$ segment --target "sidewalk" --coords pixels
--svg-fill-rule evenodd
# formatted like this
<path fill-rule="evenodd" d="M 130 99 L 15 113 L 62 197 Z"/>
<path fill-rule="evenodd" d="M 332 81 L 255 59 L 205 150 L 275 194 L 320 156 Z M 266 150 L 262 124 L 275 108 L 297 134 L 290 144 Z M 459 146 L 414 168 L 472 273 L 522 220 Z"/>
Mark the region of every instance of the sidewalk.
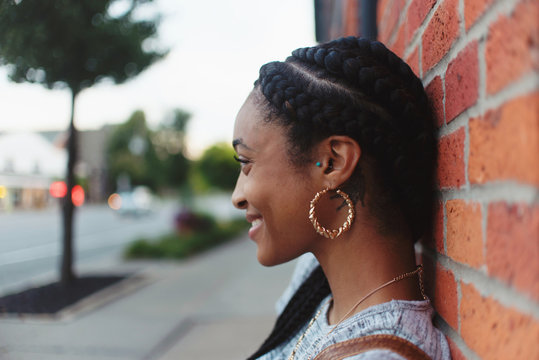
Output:
<path fill-rule="evenodd" d="M 50 359 L 67 360 L 115 360 L 224 359 L 242 359 L 251 354 L 269 333 L 275 319 L 274 303 L 287 284 L 293 268 L 293 263 L 271 268 L 263 268 L 256 260 L 256 246 L 245 238 L 233 242 L 184 262 L 144 262 L 126 263 L 115 268 L 113 272 L 137 271 L 138 277 L 111 291 L 107 291 L 81 305 L 63 313 L 59 319 L 35 318 L 0 318 L 0 360 Z"/>

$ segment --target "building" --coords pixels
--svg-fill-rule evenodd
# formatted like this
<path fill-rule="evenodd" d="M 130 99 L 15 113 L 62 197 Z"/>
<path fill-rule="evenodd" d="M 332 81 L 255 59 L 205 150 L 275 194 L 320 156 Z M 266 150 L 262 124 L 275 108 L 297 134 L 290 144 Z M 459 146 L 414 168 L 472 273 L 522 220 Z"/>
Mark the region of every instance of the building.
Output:
<path fill-rule="evenodd" d="M 97 202 L 105 200 L 109 194 L 107 179 L 107 166 L 106 151 L 108 138 L 111 132 L 116 126 L 114 125 L 106 125 L 97 130 L 92 130 L 80 131 L 78 134 L 78 160 L 75 171 L 78 175 L 86 179 L 87 200 L 91 202 Z"/>
<path fill-rule="evenodd" d="M 49 193 L 50 184 L 56 180 L 64 180 L 67 166 L 66 133 L 58 131 L 46 131 L 37 133 L 6 133 L 0 135 L 0 211 L 7 211 L 15 209 L 39 209 L 55 203 Z M 75 172 L 78 179 L 82 180 L 82 184 L 85 189 L 87 202 L 100 202 L 107 198 L 106 144 L 108 135 L 112 127 L 106 126 L 98 130 L 79 131 L 78 136 L 78 160 L 75 168 Z"/>
<path fill-rule="evenodd" d="M 42 208 L 53 202 L 48 193 L 50 185 L 53 181 L 64 177 L 67 161 L 67 155 L 65 150 L 55 145 L 39 134 L 33 133 L 12 133 L 0 135 L 0 210 L 4 211 L 19 208 Z"/>

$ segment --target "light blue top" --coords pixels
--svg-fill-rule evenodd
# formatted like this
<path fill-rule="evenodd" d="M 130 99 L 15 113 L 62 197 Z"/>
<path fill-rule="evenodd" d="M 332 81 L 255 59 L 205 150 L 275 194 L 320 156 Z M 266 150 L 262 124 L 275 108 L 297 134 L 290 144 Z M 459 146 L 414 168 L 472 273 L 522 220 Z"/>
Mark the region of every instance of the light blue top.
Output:
<path fill-rule="evenodd" d="M 415 344 L 428 354 L 434 360 L 450 360 L 449 348 L 445 337 L 442 332 L 435 328 L 432 322 L 434 311 L 429 300 L 415 301 L 394 300 L 370 307 L 345 320 L 334 330 L 328 335 L 334 326 L 328 324 L 327 315 L 329 304 L 329 295 L 320 305 L 317 310 L 322 309 L 321 314 L 313 324 L 298 347 L 295 358 L 303 360 L 312 359 L 325 348 L 335 343 L 364 336 L 378 334 L 389 334 L 401 337 Z M 276 306 L 278 313 L 282 312 L 287 303 L 298 288 L 318 264 L 315 258 L 309 253 L 300 258 L 290 284 L 278 301 Z M 292 339 L 259 358 L 259 360 L 275 360 L 287 359 L 295 347 L 299 338 L 307 328 L 308 324 L 305 324 Z M 400 356 L 388 350 L 373 350 L 348 358 L 346 360 L 406 360 Z"/>

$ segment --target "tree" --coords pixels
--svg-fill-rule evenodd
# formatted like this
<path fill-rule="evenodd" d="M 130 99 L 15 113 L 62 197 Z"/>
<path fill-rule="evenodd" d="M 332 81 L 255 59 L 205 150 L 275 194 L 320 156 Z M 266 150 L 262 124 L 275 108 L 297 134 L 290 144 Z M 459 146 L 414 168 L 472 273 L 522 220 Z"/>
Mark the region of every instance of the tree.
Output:
<path fill-rule="evenodd" d="M 191 115 L 183 110 L 176 109 L 161 123 L 156 131 L 150 130 L 147 126 L 144 113 L 140 110 L 133 113 L 127 121 L 116 128 L 108 139 L 107 150 L 108 169 L 110 185 L 114 188 L 115 184 L 119 178 L 126 176 L 132 185 L 146 185 L 156 192 L 164 187 L 179 189 L 186 182 L 189 165 L 189 160 L 184 156 L 185 146 L 185 132 L 186 125 Z"/>
<path fill-rule="evenodd" d="M 108 168 L 110 176 L 110 180 L 114 181 L 123 176 L 127 176 L 131 184 L 135 186 L 140 185 L 144 185 L 149 187 L 155 191 L 163 184 L 163 176 L 161 163 L 157 155 L 151 139 L 153 135 L 151 131 L 147 126 L 144 112 L 138 110 L 133 113 L 127 121 L 116 128 L 108 140 L 107 152 Z"/>
<path fill-rule="evenodd" d="M 163 168 L 164 180 L 167 187 L 172 188 L 179 188 L 186 183 L 187 178 L 190 165 L 189 161 L 185 156 L 185 144 L 186 126 L 192 114 L 180 109 L 175 109 L 160 126 L 152 138 L 152 142 L 156 148 L 157 153 L 162 162 Z"/>
<path fill-rule="evenodd" d="M 155 61 L 165 55 L 165 52 L 146 50 L 148 42 L 156 35 L 156 20 L 135 20 L 133 15 L 138 6 L 151 0 L 131 0 L 129 8 L 120 16 L 112 16 L 108 10 L 115 0 L 93 0 L 89 1 L 71 0 L 2 0 L 0 6 L 0 65 L 9 65 L 9 76 L 12 81 L 38 83 L 50 88 L 61 86 L 67 87 L 71 94 L 71 111 L 68 142 L 68 163 L 66 173 L 66 183 L 70 194 L 75 182 L 73 169 L 76 161 L 77 135 L 74 119 L 74 112 L 77 95 L 84 89 L 90 87 L 103 79 L 109 79 L 116 83 L 120 83 L 138 74 Z M 74 208 L 69 196 L 65 196 L 63 206 L 63 250 L 61 266 L 61 282 L 67 286 L 75 277 L 72 268 L 72 235 Z"/>
<path fill-rule="evenodd" d="M 228 191 L 233 190 L 235 186 L 239 171 L 239 165 L 234 159 L 234 155 L 235 153 L 232 147 L 226 143 L 218 143 L 205 150 L 201 158 L 198 160 L 196 168 L 206 183 L 212 187 Z"/>

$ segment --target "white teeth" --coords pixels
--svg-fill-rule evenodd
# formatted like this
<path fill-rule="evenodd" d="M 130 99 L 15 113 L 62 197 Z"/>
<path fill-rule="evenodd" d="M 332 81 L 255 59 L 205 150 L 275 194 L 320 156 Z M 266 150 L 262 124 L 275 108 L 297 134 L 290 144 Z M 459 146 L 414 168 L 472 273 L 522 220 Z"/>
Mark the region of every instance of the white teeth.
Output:
<path fill-rule="evenodd" d="M 259 225 L 263 222 L 262 219 L 256 219 L 251 223 L 251 227 L 255 227 Z"/>

